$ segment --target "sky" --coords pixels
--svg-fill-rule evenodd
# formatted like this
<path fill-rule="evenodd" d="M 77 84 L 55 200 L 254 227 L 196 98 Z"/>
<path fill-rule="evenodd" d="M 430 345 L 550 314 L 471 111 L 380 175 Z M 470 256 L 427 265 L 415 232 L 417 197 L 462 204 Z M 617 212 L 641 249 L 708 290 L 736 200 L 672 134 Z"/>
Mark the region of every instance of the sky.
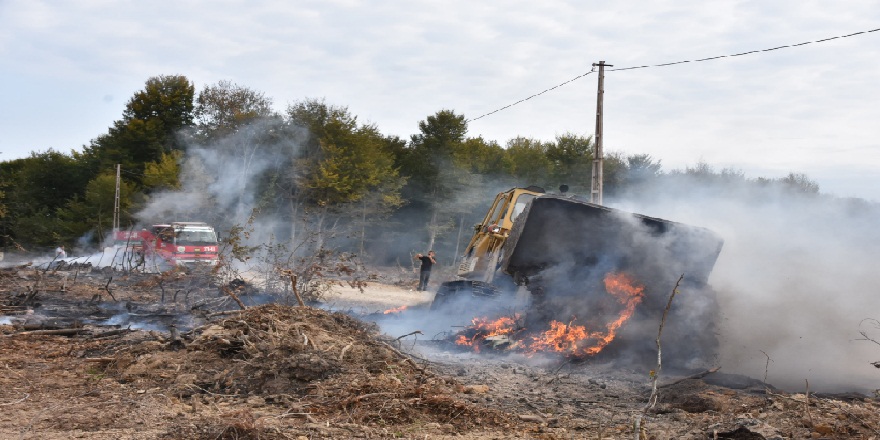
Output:
<path fill-rule="evenodd" d="M 796 44 L 880 28 L 880 4 L 874 0 L 817 1 L 577 1 L 279 1 L 80 1 L 0 0 L 0 159 L 9 160 L 52 149 L 64 152 L 79 150 L 121 118 L 126 103 L 152 76 L 184 74 L 199 89 L 226 80 L 266 94 L 280 113 L 290 104 L 313 97 L 346 108 L 363 123 L 374 123 L 385 134 L 407 138 L 418 131 L 418 122 L 444 108 L 469 117 L 469 135 L 504 143 L 518 135 L 548 141 L 565 132 L 591 136 L 595 129 L 597 73 L 582 76 L 599 60 L 612 65 L 605 74 L 604 143 L 606 151 L 652 155 L 667 171 L 704 162 L 717 170 L 728 168 L 741 171 L 748 177 L 782 177 L 791 172 L 808 174 L 824 193 L 880 201 L 880 86 L 880 31 L 771 51 L 707 61 L 628 70 L 615 69 L 700 59 Z M 573 79 L 578 79 L 491 115 L 476 118 Z"/>

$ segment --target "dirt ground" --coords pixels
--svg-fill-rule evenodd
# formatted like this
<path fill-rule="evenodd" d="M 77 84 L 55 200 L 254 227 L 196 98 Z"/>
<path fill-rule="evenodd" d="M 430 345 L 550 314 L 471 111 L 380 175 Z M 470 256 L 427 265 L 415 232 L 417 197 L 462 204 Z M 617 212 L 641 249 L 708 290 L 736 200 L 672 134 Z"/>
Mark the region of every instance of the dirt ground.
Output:
<path fill-rule="evenodd" d="M 688 376 L 661 372 L 656 405 L 648 406 L 652 383 L 648 374 L 600 359 L 576 362 L 553 358 L 537 359 L 511 355 L 474 354 L 434 335 L 383 334 L 378 325 L 429 305 L 431 293 L 413 291 L 406 281 L 384 279 L 366 284 L 364 291 L 340 284 L 324 297 L 320 307 L 297 307 L 287 295 L 268 305 L 261 295 L 240 285 L 211 283 L 190 274 L 135 275 L 81 268 L 45 272 L 21 266 L 0 271 L 0 439 L 343 439 L 347 438 L 460 439 L 634 439 L 706 439 L 845 439 L 880 439 L 880 400 L 862 395 L 823 396 L 786 393 L 766 386 L 759 380 L 704 371 Z M 384 314 L 403 305 L 407 310 Z"/>

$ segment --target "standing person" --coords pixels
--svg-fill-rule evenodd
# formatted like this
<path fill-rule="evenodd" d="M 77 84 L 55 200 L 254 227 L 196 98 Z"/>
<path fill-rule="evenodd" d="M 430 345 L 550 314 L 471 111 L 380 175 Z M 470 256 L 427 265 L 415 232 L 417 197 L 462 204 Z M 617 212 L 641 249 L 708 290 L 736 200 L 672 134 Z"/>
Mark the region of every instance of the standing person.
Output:
<path fill-rule="evenodd" d="M 63 245 L 56 248 L 56 259 L 62 259 L 67 257 L 66 250 L 65 252 L 64 247 Z"/>
<path fill-rule="evenodd" d="M 430 250 L 426 256 L 420 253 L 416 254 L 415 259 L 421 260 L 421 264 L 419 280 L 418 291 L 423 291 L 427 289 L 429 279 L 432 267 L 436 263 L 434 250 Z"/>

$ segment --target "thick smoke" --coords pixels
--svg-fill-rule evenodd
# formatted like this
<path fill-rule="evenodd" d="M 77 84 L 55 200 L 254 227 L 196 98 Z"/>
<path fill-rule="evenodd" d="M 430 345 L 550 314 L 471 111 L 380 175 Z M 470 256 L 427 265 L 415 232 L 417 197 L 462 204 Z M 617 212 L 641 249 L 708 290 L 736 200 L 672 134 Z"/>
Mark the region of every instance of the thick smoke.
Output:
<path fill-rule="evenodd" d="M 857 200 L 843 200 L 821 195 L 801 194 L 744 182 L 737 185 L 728 182 L 721 184 L 681 177 L 666 179 L 664 184 L 642 189 L 639 193 L 612 203 L 623 209 L 708 228 L 722 236 L 725 244 L 709 281 L 717 292 L 721 316 L 719 331 L 721 350 L 718 362 L 725 372 L 745 374 L 762 380 L 766 372 L 768 383 L 792 390 L 803 390 L 808 379 L 811 391 L 875 390 L 880 383 L 877 371 L 870 363 L 880 358 L 876 345 L 857 340 L 860 321 L 865 318 L 877 318 L 880 313 L 880 297 L 875 289 L 880 283 L 880 273 L 874 269 L 880 246 L 877 205 Z M 675 301 L 689 302 L 686 290 Z M 665 340 L 668 345 L 677 344 L 676 340 Z"/>

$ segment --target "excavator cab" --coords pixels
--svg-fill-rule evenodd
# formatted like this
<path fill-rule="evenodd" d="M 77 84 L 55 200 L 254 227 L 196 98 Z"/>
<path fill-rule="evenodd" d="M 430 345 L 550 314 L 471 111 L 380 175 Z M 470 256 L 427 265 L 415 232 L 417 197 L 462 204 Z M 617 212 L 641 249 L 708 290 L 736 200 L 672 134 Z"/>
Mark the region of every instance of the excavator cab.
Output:
<path fill-rule="evenodd" d="M 543 188 L 535 186 L 524 188 L 514 188 L 498 194 L 483 220 L 474 227 L 475 232 L 465 250 L 463 258 L 457 273 L 459 277 L 487 282 L 492 282 L 497 266 L 501 248 L 509 235 L 510 231 L 513 227 L 515 219 L 523 212 L 530 201 L 545 192 Z"/>

